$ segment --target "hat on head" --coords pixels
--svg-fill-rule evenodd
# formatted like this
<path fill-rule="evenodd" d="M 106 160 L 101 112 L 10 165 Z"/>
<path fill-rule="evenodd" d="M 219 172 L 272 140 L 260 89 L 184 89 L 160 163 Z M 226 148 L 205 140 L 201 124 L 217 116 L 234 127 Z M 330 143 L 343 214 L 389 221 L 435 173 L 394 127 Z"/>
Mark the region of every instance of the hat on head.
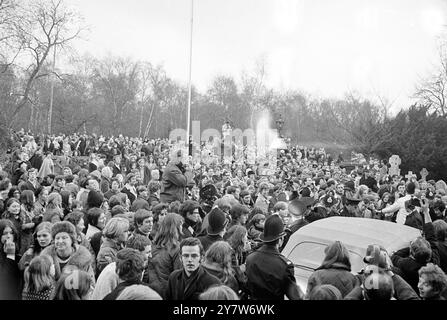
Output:
<path fill-rule="evenodd" d="M 199 194 L 200 198 L 204 200 L 213 200 L 214 197 L 218 196 L 218 192 L 216 186 L 212 184 L 209 184 L 200 189 Z"/>
<path fill-rule="evenodd" d="M 344 183 L 344 189 L 346 190 L 355 191 L 355 186 L 354 181 L 348 181 Z"/>
<path fill-rule="evenodd" d="M 208 215 L 208 225 L 209 223 L 207 230 L 208 235 L 216 235 L 223 231 L 228 222 L 228 218 L 227 220 L 225 213 L 222 210 L 218 208 L 213 208 Z"/>
<path fill-rule="evenodd" d="M 310 197 L 311 193 L 310 189 L 306 187 L 302 189 L 300 193 L 302 196 L 303 197 Z"/>
<path fill-rule="evenodd" d="M 283 221 L 279 215 L 275 214 L 267 218 L 264 225 L 264 229 L 263 234 L 260 235 L 260 240 L 264 242 L 272 242 L 280 238 L 285 235 L 284 229 L 284 225 Z"/>
<path fill-rule="evenodd" d="M 296 198 L 289 203 L 288 210 L 292 215 L 299 216 L 305 213 L 308 207 L 312 206 L 315 202 L 315 199 L 310 197 L 304 197 L 300 198 Z"/>
<path fill-rule="evenodd" d="M 355 196 L 346 196 L 346 201 L 348 205 L 351 204 L 357 204 L 361 202 L 363 200 Z"/>
<path fill-rule="evenodd" d="M 72 243 L 75 244 L 77 243 L 77 238 L 76 227 L 71 223 L 67 221 L 61 221 L 63 222 L 58 222 L 53 225 L 51 229 L 51 233 L 53 238 L 54 239 L 57 234 L 62 232 L 66 232 L 70 237 L 72 239 Z"/>
<path fill-rule="evenodd" d="M 241 191 L 239 196 L 241 197 L 239 198 L 244 198 L 246 196 L 251 194 L 246 190 L 242 190 L 244 191 Z"/>
<path fill-rule="evenodd" d="M 330 193 L 328 193 L 322 200 L 322 201 L 326 208 L 327 207 L 331 207 L 338 202 L 336 198 Z"/>
<path fill-rule="evenodd" d="M 430 200 L 433 200 L 435 196 L 435 195 L 432 191 L 428 189 L 427 191 L 426 189 L 426 198 Z"/>

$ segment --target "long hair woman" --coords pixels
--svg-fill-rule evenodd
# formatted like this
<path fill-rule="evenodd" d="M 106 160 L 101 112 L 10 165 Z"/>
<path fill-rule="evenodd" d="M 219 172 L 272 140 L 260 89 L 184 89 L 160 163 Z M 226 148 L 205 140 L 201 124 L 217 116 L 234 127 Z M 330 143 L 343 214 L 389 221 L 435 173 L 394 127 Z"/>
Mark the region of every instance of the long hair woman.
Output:
<path fill-rule="evenodd" d="M 341 241 L 336 241 L 325 249 L 325 257 L 320 267 L 319 267 L 312 274 L 308 280 L 307 291 L 308 296 L 313 289 L 313 288 L 320 285 L 327 284 L 332 285 L 338 289 L 344 298 L 358 284 L 358 280 L 351 272 L 351 268 L 350 255 L 348 250 Z"/>
<path fill-rule="evenodd" d="M 51 229 L 53 224 L 49 222 L 43 222 L 38 224 L 33 235 L 33 243 L 25 252 L 20 260 L 19 265 L 19 269 L 24 270 L 29 265 L 31 260 L 36 256 L 40 255 L 41 251 L 50 245 L 52 240 Z"/>
<path fill-rule="evenodd" d="M 179 214 L 173 213 L 168 213 L 161 223 L 152 245 L 152 258 L 148 263 L 148 271 L 147 273 L 149 285 L 163 297 L 167 288 L 169 275 L 175 270 L 182 268 L 182 264 L 179 257 L 180 240 L 182 236 L 182 227 L 184 220 Z"/>
<path fill-rule="evenodd" d="M 64 217 L 65 217 L 72 211 L 72 207 L 73 201 L 72 195 L 70 191 L 63 190 L 60 192 L 61 198 L 61 205 L 63 212 Z"/>
<path fill-rule="evenodd" d="M 19 300 L 21 295 L 22 285 L 22 276 L 18 266 L 20 258 L 18 254 L 18 232 L 12 221 L 5 219 L 1 219 L 0 222 L 0 294 L 0 300 Z"/>
<path fill-rule="evenodd" d="M 110 263 L 115 261 L 117 252 L 123 248 L 124 248 L 129 236 L 129 231 L 130 225 L 128 219 L 121 217 L 114 217 L 109 220 L 103 230 L 103 241 L 102 243 L 96 259 L 97 263 L 97 275 Z"/>
<path fill-rule="evenodd" d="M 153 218 L 153 227 L 151 233 L 151 237 L 154 239 L 160 227 L 160 225 L 168 212 L 169 205 L 166 203 L 159 203 L 152 208 Z"/>
<path fill-rule="evenodd" d="M 10 198 L 6 203 L 4 212 L 2 216 L 3 219 L 7 219 L 11 221 L 15 228 L 17 232 L 17 236 L 15 239 L 17 242 L 17 254 L 22 255 L 21 241 L 22 235 L 22 227 L 24 223 L 24 215 L 21 209 L 20 201 L 15 198 Z"/>
<path fill-rule="evenodd" d="M 43 221 L 48 221 L 52 223 L 60 222 L 63 218 L 62 199 L 61 195 L 59 193 L 53 192 L 48 196 L 47 207 L 46 205 L 46 210 L 43 217 Z"/>
<path fill-rule="evenodd" d="M 226 234 L 226 240 L 233 249 L 232 254 L 232 266 L 235 272 L 235 276 L 238 282 L 240 290 L 239 293 L 242 299 L 247 298 L 249 292 L 247 285 L 247 277 L 245 273 L 245 264 L 246 256 L 251 252 L 252 248 L 251 244 L 248 238 L 248 232 L 246 228 L 239 225 L 235 225 L 228 230 Z"/>
<path fill-rule="evenodd" d="M 205 260 L 202 264 L 203 268 L 211 274 L 220 279 L 223 284 L 228 286 L 236 292 L 239 292 L 239 287 L 238 282 L 235 277 L 235 272 L 232 266 L 232 252 L 233 250 L 229 244 L 225 241 L 217 241 L 212 244 L 208 249 L 205 254 Z"/>
<path fill-rule="evenodd" d="M 74 225 L 76 229 L 77 235 L 77 240 L 79 244 L 87 248 L 94 257 L 95 253 L 91 245 L 89 240 L 86 237 L 83 231 L 85 230 L 84 214 L 82 211 L 78 210 L 74 210 L 74 211 L 65 216 L 64 221 L 68 221 Z M 96 265 L 93 260 L 92 264 L 95 268 Z"/>
<path fill-rule="evenodd" d="M 51 257 L 47 255 L 36 256 L 36 257 L 32 259 L 24 274 L 24 278 L 25 282 L 22 297 L 23 300 L 50 300 L 52 296 L 55 284 L 54 278 L 55 272 L 54 265 L 53 261 Z"/>
<path fill-rule="evenodd" d="M 34 208 L 35 198 L 34 193 L 30 190 L 24 190 L 21 194 L 20 200 L 21 204 L 21 208 L 23 221 L 21 233 L 21 253 L 22 255 L 33 242 L 33 234 L 35 227 L 34 216 Z"/>
<path fill-rule="evenodd" d="M 34 210 L 35 216 L 42 216 L 42 218 L 45 211 L 46 211 L 46 207 L 49 193 L 48 192 L 47 188 L 40 186 L 36 191 L 37 200 L 34 204 Z"/>
<path fill-rule="evenodd" d="M 92 280 L 90 276 L 86 271 L 80 270 L 73 266 L 72 267 L 65 269 L 63 273 L 57 282 L 54 292 L 54 300 L 89 300 L 92 289 Z M 67 286 L 66 283 L 74 283 L 76 281 L 77 286 Z"/>

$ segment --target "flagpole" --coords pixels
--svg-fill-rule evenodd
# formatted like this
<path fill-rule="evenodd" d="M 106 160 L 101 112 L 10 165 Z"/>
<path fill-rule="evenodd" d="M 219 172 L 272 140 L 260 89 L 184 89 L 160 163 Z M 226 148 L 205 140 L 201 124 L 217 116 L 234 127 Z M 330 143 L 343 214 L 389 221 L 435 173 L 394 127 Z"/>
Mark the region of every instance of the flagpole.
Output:
<path fill-rule="evenodd" d="M 188 93 L 188 98 L 187 117 L 186 142 L 189 149 L 190 139 L 190 132 L 191 104 L 191 81 L 192 75 L 191 77 L 192 71 L 192 55 L 193 33 L 193 24 L 194 4 L 194 0 L 191 0 L 191 17 L 190 38 L 190 46 L 189 67 L 189 72 Z"/>

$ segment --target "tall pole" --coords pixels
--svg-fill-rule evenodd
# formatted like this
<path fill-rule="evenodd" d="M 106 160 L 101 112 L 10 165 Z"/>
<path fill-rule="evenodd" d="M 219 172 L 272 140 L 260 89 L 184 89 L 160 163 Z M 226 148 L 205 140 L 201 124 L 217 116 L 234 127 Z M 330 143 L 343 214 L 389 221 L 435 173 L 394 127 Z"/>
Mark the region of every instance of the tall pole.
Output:
<path fill-rule="evenodd" d="M 50 88 L 50 104 L 48 114 L 48 134 L 52 135 L 51 134 L 52 124 L 52 111 L 53 107 L 54 91 L 54 87 L 55 77 L 54 75 L 55 71 L 56 51 L 56 45 L 54 45 L 54 51 L 52 67 L 51 87 Z"/>
<path fill-rule="evenodd" d="M 189 67 L 189 74 L 188 93 L 188 97 L 187 118 L 186 142 L 189 148 L 190 138 L 190 132 L 191 104 L 191 88 L 192 60 L 192 55 L 193 33 L 193 22 L 194 4 L 194 0 L 191 0 L 191 18 L 190 39 L 190 46 Z"/>

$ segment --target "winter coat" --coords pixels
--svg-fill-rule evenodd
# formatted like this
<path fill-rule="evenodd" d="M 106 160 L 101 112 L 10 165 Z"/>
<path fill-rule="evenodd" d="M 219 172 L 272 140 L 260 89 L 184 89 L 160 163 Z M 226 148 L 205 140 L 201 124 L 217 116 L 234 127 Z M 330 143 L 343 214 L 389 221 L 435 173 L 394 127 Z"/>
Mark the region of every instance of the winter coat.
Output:
<path fill-rule="evenodd" d="M 147 200 L 151 208 L 153 208 L 155 206 L 160 203 L 160 201 L 159 197 L 156 196 L 158 195 L 152 194 L 151 194 L 148 199 L 149 200 Z"/>
<path fill-rule="evenodd" d="M 102 176 L 101 178 L 100 185 L 100 191 L 104 194 L 109 191 L 111 184 L 111 180 L 106 177 Z"/>
<path fill-rule="evenodd" d="M 443 242 L 438 242 L 438 246 L 440 261 L 439 265 L 443 271 L 447 274 L 447 242 L 445 241 Z"/>
<path fill-rule="evenodd" d="M 391 272 L 390 275 L 392 276 L 394 292 L 394 298 L 397 300 L 420 300 L 418 295 L 411 287 L 402 277 L 395 273 Z M 364 300 L 363 291 L 361 287 L 356 287 L 348 294 L 344 298 L 344 300 Z M 364 279 L 364 275 L 359 273 L 358 278 L 360 283 L 363 283 Z"/>
<path fill-rule="evenodd" d="M 416 261 L 414 258 L 410 257 L 410 247 L 404 248 L 396 252 L 391 256 L 391 260 L 394 266 L 398 268 L 403 279 L 412 287 L 415 292 L 418 292 L 418 288 L 419 276 L 418 272 L 421 267 L 425 266 L 427 262 L 421 261 Z M 437 243 L 435 240 L 433 227 L 432 223 L 428 223 L 424 225 L 424 231 L 426 240 L 430 243 L 432 251 L 431 258 L 429 262 L 439 265 L 439 253 Z"/>
<path fill-rule="evenodd" d="M 43 159 L 42 165 L 37 175 L 37 177 L 42 178 L 54 173 L 54 164 L 51 158 L 47 157 Z"/>
<path fill-rule="evenodd" d="M 185 221 L 182 226 L 182 230 L 183 236 L 182 234 L 182 239 L 185 239 L 191 237 L 197 237 L 201 229 L 201 223 L 197 222 L 198 223 L 195 223 L 188 219 L 185 219 Z"/>
<path fill-rule="evenodd" d="M 234 292 L 238 293 L 239 291 L 239 285 L 237 280 L 235 276 L 233 275 L 225 275 L 222 268 L 214 263 L 209 263 L 205 262 L 201 265 L 207 272 L 219 279 L 222 283 L 223 284 L 229 287 L 234 290 Z"/>
<path fill-rule="evenodd" d="M 122 193 L 126 194 L 130 202 L 132 203 L 136 200 L 137 196 L 135 188 L 132 191 L 130 187 L 126 186 L 123 189 L 122 187 L 121 193 Z"/>
<path fill-rule="evenodd" d="M 185 188 L 187 184 L 187 179 L 186 177 L 175 164 L 172 163 L 167 166 L 163 172 L 161 189 L 160 198 L 161 202 L 170 203 L 177 200 L 183 203 L 184 199 Z"/>
<path fill-rule="evenodd" d="M 343 298 L 352 291 L 355 287 L 359 285 L 359 281 L 356 276 L 351 273 L 349 267 L 340 263 L 334 263 L 331 268 L 327 269 L 318 269 L 310 276 L 308 280 L 307 291 L 307 295 L 317 286 L 327 284 L 335 286 L 341 293 Z"/>
<path fill-rule="evenodd" d="M 206 252 L 210 246 L 214 243 L 218 241 L 224 241 L 224 240 L 221 235 L 205 235 L 207 236 L 202 236 L 198 238 L 202 244 L 203 248 L 204 248 L 204 252 Z"/>
<path fill-rule="evenodd" d="M 118 191 L 115 191 L 111 189 L 108 190 L 108 191 L 104 193 L 104 197 L 109 200 L 112 196 L 117 195 L 122 191 L 116 190 Z"/>
<path fill-rule="evenodd" d="M 253 225 L 249 228 L 248 233 L 248 239 L 255 241 L 259 240 L 260 239 L 260 235 L 264 232 L 263 231 L 257 228 L 255 228 L 257 227 Z"/>
<path fill-rule="evenodd" d="M 166 296 L 166 300 L 198 300 L 200 294 L 207 290 L 210 286 L 221 284 L 220 280 L 214 276 L 210 274 L 200 265 L 199 268 L 188 277 L 183 269 L 174 271 L 169 277 L 167 291 Z"/>
<path fill-rule="evenodd" d="M 30 190 L 35 194 L 37 189 L 41 186 L 40 185 L 37 181 L 35 185 L 30 181 L 28 180 L 21 183 L 20 182 L 19 189 L 22 191 L 26 190 Z"/>
<path fill-rule="evenodd" d="M 91 254 L 88 249 L 83 246 L 75 244 L 75 251 L 73 252 L 65 266 L 72 265 L 77 267 L 81 270 L 88 272 L 92 280 L 92 284 L 95 285 L 95 279 L 94 272 L 92 266 L 92 262 L 93 258 Z M 55 280 L 57 281 L 60 277 L 62 271 L 58 262 L 57 264 L 58 258 L 55 247 L 54 245 L 50 245 L 43 250 L 41 254 L 46 255 L 44 254 L 51 256 L 55 262 Z"/>
<path fill-rule="evenodd" d="M 270 201 L 263 196 L 264 195 L 259 194 L 255 202 L 254 207 L 258 207 L 261 208 L 264 213 L 265 214 L 269 213 L 269 211 Z"/>
<path fill-rule="evenodd" d="M 0 300 L 20 300 L 23 284 L 23 275 L 20 271 L 18 267 L 18 263 L 20 259 L 20 256 L 16 255 L 15 260 L 7 258 L 6 254 L 1 249 L 0 254 Z"/>
<path fill-rule="evenodd" d="M 418 272 L 420 268 L 426 265 L 426 263 L 419 262 L 410 257 L 410 248 L 404 248 L 394 253 L 391 258 L 392 262 L 395 267 L 399 268 L 403 279 L 418 293 L 418 288 L 417 286 L 419 281 L 419 277 Z"/>
<path fill-rule="evenodd" d="M 159 246 L 152 246 L 152 258 L 148 260 L 148 265 L 143 280 L 143 282 L 147 283 L 155 290 L 164 298 L 166 293 L 168 282 L 169 277 L 172 272 L 176 270 L 182 269 L 182 263 L 179 256 L 179 249 L 173 250 L 169 250 L 165 247 Z"/>
<path fill-rule="evenodd" d="M 110 263 L 114 262 L 116 259 L 117 252 L 121 249 L 121 246 L 111 239 L 105 238 L 102 243 L 96 259 L 97 274 L 98 274 Z"/>

